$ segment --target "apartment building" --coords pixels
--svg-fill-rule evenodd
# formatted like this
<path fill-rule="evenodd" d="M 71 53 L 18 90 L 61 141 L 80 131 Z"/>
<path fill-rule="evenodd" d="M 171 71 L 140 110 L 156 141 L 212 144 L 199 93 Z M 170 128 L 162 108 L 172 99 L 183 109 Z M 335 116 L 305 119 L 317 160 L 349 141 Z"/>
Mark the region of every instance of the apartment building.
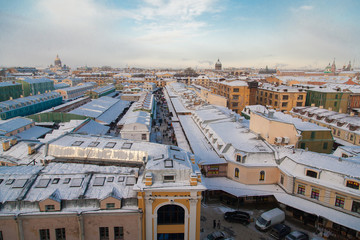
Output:
<path fill-rule="evenodd" d="M 298 107 L 305 106 L 306 96 L 306 92 L 302 89 L 300 89 L 293 87 L 282 85 L 275 86 L 270 84 L 264 84 L 259 86 L 257 91 L 256 98 L 256 103 L 264 106 L 268 106 L 271 108 L 282 111 L 282 112 L 286 112 L 290 111 L 294 107 Z"/>
<path fill-rule="evenodd" d="M 257 82 L 249 82 L 237 80 L 232 81 L 228 81 L 224 81 L 211 83 L 211 88 L 213 93 L 227 98 L 227 107 L 237 113 L 240 113 L 245 106 L 254 104 L 254 99 L 257 87 Z"/>

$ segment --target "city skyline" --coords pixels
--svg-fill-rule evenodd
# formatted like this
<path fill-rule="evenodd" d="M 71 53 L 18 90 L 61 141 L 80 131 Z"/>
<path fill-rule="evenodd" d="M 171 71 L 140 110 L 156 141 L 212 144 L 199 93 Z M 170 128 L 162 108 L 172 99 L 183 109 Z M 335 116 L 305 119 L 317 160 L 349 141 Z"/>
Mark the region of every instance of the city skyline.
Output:
<path fill-rule="evenodd" d="M 64 64 L 72 67 L 89 66 L 135 67 L 174 68 L 212 68 L 219 57 L 224 67 L 250 67 L 263 68 L 267 65 L 272 68 L 315 68 L 322 69 L 335 58 L 338 69 L 355 60 L 355 67 L 359 66 L 359 48 L 357 43 L 360 38 L 360 31 L 356 25 L 360 18 L 357 13 L 360 3 L 354 0 L 340 1 L 230 1 L 205 0 L 201 1 L 169 1 L 157 0 L 115 1 L 111 0 L 103 1 L 83 0 L 75 1 L 39 0 L 35 1 L 18 0 L 14 1 L 2 1 L 2 8 L 0 12 L 0 43 L 2 47 L 0 58 L 0 66 L 25 66 L 46 67 L 53 63 L 54 58 L 58 53 Z"/>

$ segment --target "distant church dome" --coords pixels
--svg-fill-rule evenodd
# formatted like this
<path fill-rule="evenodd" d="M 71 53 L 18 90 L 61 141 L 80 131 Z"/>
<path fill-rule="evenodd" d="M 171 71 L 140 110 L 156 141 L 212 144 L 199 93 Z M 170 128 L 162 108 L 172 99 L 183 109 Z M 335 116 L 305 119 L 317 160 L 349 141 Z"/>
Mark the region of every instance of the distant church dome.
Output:
<path fill-rule="evenodd" d="M 219 59 L 218 60 L 215 65 L 215 70 L 221 70 L 222 69 L 222 65 Z"/>
<path fill-rule="evenodd" d="M 61 67 L 62 66 L 61 61 L 58 55 L 57 54 L 55 61 L 54 62 L 55 66 Z"/>

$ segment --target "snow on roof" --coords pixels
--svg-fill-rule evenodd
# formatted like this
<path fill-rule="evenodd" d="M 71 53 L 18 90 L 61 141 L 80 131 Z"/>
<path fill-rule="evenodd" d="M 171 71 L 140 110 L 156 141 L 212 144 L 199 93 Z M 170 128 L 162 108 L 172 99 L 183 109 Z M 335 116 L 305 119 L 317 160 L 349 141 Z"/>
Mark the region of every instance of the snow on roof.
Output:
<path fill-rule="evenodd" d="M 5 121 L 0 124 L 0 135 L 4 135 L 17 129 L 19 129 L 33 123 L 33 120 L 27 118 L 21 117 L 17 117 Z"/>
<path fill-rule="evenodd" d="M 97 135 L 103 135 L 107 133 L 110 128 L 111 127 L 105 126 L 103 125 L 98 123 L 93 120 L 90 119 L 85 125 L 73 132 L 79 133 L 83 133 Z"/>
<path fill-rule="evenodd" d="M 26 79 L 18 80 L 19 81 L 23 81 L 31 84 L 36 83 L 41 83 L 48 82 L 52 83 L 53 81 L 47 78 L 31 79 L 33 78 L 24 78 Z"/>
<path fill-rule="evenodd" d="M 358 231 L 360 231 L 359 218 L 345 213 L 332 208 L 326 207 L 321 205 L 299 197 L 293 196 L 289 194 L 283 193 L 275 193 L 274 195 L 278 202 L 282 203 L 286 205 L 291 206 L 295 208 L 311 214 L 316 214 L 314 215 L 320 216 L 331 221 Z"/>
<path fill-rule="evenodd" d="M 42 142 L 35 142 L 33 141 L 29 142 L 23 141 L 19 141 L 19 142 L 6 151 L 3 151 L 3 148 L 0 148 L 0 158 L 4 157 L 10 159 L 15 163 L 19 165 L 36 164 L 40 164 L 40 160 L 43 158 L 43 154 L 45 147 Z M 28 155 L 28 143 L 35 143 L 35 148 L 37 149 L 35 153 L 31 155 Z"/>
<path fill-rule="evenodd" d="M 300 88 L 299 90 L 299 88 L 285 85 L 281 85 L 275 86 L 271 84 L 267 83 L 265 83 L 260 86 L 259 87 L 260 90 L 268 90 L 278 92 L 297 92 L 304 91 Z"/>
<path fill-rule="evenodd" d="M 61 200 L 70 200 L 82 198 L 89 199 L 102 199 L 114 191 L 121 193 L 119 197 L 124 198 L 132 198 L 136 197 L 136 193 L 132 190 L 132 186 L 126 184 L 126 179 L 131 177 L 135 179 L 135 173 L 139 170 L 136 168 L 124 167 L 75 164 L 50 163 L 48 166 L 43 169 L 24 200 L 29 201 L 41 201 L 50 197 L 55 191 Z M 98 178 L 102 178 L 105 180 L 100 184 L 96 184 L 95 182 Z"/>
<path fill-rule="evenodd" d="M 179 115 L 179 119 L 184 130 L 186 136 L 193 150 L 195 155 L 200 158 L 199 162 L 201 165 L 214 164 L 221 164 L 226 163 L 225 158 L 220 158 L 213 148 L 208 142 L 208 141 L 193 120 L 190 115 Z"/>
<path fill-rule="evenodd" d="M 180 123 L 178 122 L 172 122 L 172 126 L 174 130 L 175 135 L 177 143 L 178 146 L 183 149 L 189 152 L 191 152 L 191 150 L 186 138 L 185 134 L 184 133 Z"/>
<path fill-rule="evenodd" d="M 273 195 L 276 193 L 282 194 L 286 194 L 279 186 L 275 184 L 263 185 L 253 185 L 243 184 L 224 177 L 209 178 L 203 177 L 203 183 L 208 190 L 221 190 L 231 194 L 237 197 L 256 196 L 264 196 Z"/>
<path fill-rule="evenodd" d="M 294 154 L 293 149 L 282 148 L 278 148 L 279 158 L 284 158 L 284 157 L 288 158 L 292 160 L 298 164 L 306 165 L 306 166 L 341 174 L 351 177 L 360 178 L 360 172 L 358 171 L 360 166 L 360 162 L 345 158 L 341 158 L 340 162 L 338 157 L 331 155 L 302 150 L 303 149 L 297 149 Z M 289 169 L 286 171 L 292 174 L 297 174 L 303 176 L 305 173 L 295 172 L 294 173 L 293 169 Z M 280 164 L 279 167 L 282 168 L 282 164 Z"/>
<path fill-rule="evenodd" d="M 52 131 L 52 129 L 48 128 L 46 128 L 38 126 L 35 126 L 31 128 L 17 134 L 16 136 L 22 139 L 27 140 L 35 140 L 44 135 Z"/>
<path fill-rule="evenodd" d="M 6 82 L 0 82 L 0 87 L 13 86 L 19 85 L 19 86 L 22 84 L 15 82 L 8 81 Z"/>
<path fill-rule="evenodd" d="M 107 124 L 109 124 L 120 115 L 123 111 L 128 106 L 130 102 L 112 98 L 104 96 L 100 98 L 92 100 L 92 101 L 78 108 L 71 111 L 70 113 L 75 114 L 96 118 L 98 120 Z"/>
<path fill-rule="evenodd" d="M 222 84 L 235 87 L 240 86 L 238 87 L 245 86 L 246 86 L 247 88 L 248 84 L 246 81 L 235 80 L 237 81 L 224 81 L 220 83 Z"/>
<path fill-rule="evenodd" d="M 172 98 L 171 101 L 174 107 L 176 112 L 179 113 L 188 113 L 191 111 L 187 109 L 186 109 L 183 104 L 180 100 L 179 98 Z"/>

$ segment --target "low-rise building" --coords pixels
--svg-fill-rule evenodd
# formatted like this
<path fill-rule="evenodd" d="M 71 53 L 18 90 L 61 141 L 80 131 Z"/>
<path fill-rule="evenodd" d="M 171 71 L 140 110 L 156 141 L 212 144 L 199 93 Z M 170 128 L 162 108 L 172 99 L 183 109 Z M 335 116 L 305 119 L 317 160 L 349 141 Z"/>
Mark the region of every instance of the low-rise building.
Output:
<path fill-rule="evenodd" d="M 334 141 L 331 130 L 325 127 L 319 126 L 313 123 L 306 122 L 287 114 L 273 110 L 268 110 L 264 107 L 259 112 L 259 106 L 248 106 L 245 108 L 245 112 L 250 112 L 250 130 L 258 134 L 268 142 L 268 143 L 276 145 L 292 145 L 296 148 L 309 149 L 307 150 L 322 153 L 331 153 Z"/>
<path fill-rule="evenodd" d="M 11 82 L 0 82 L 0 102 L 3 101 L 15 99 L 21 97 L 23 93 L 22 90 L 22 86 L 20 83 L 16 83 L 15 81 Z"/>
<path fill-rule="evenodd" d="M 307 121 L 331 129 L 332 133 L 334 137 L 335 143 L 342 145 L 347 145 L 351 144 L 356 145 L 360 145 L 360 131 L 359 133 L 360 125 L 360 117 L 356 116 L 353 114 L 346 114 L 333 111 L 317 107 L 311 106 L 305 107 L 296 107 L 290 112 L 292 116 L 302 119 L 303 121 Z"/>
<path fill-rule="evenodd" d="M 93 89 L 89 90 L 84 94 L 87 96 L 88 96 L 93 99 L 97 99 L 103 96 L 105 96 L 115 92 L 115 88 L 114 85 L 110 84 L 109 85 L 100 87 Z"/>
<path fill-rule="evenodd" d="M 34 96 L 30 96 L 22 98 L 18 98 L 13 100 L 8 100 L 0 103 L 0 119 L 4 120 L 15 117 L 20 116 L 25 116 L 37 113 L 50 108 L 62 104 L 62 97 L 59 93 L 55 92 L 49 92 L 51 93 L 46 93 Z"/>
<path fill-rule="evenodd" d="M 96 84 L 94 83 L 83 83 L 85 84 L 78 85 L 74 87 L 70 87 L 56 90 L 63 98 L 65 100 L 71 100 L 84 96 L 85 93 L 90 90 L 94 88 Z"/>
<path fill-rule="evenodd" d="M 24 97 L 32 95 L 32 96 L 35 95 L 46 93 L 54 90 L 54 82 L 51 80 L 47 78 L 31 79 L 33 78 L 25 78 L 23 79 L 18 79 L 17 82 L 21 84 L 22 84 L 23 95 Z"/>
<path fill-rule="evenodd" d="M 348 112 L 348 108 L 350 93 L 352 93 L 348 90 L 341 90 L 340 88 L 334 89 L 327 87 L 318 87 L 320 88 L 315 88 L 307 90 L 306 102 L 306 106 L 310 106 L 313 104 L 317 107 L 322 107 L 326 109 L 330 109 L 337 112 L 343 113 L 347 113 Z"/>

